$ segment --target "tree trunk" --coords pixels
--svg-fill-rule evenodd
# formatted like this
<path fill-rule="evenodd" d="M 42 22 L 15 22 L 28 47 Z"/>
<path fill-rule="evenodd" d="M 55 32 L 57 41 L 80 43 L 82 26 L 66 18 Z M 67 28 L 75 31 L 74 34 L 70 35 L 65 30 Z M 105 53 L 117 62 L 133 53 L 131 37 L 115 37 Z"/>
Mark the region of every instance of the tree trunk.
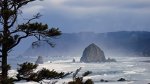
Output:
<path fill-rule="evenodd" d="M 8 18 L 9 18 L 7 13 L 4 12 L 8 10 L 8 0 L 5 0 L 3 1 L 4 3 L 3 2 L 4 6 L 2 9 L 2 11 L 4 11 L 3 19 L 4 21 L 3 27 L 4 31 L 3 29 L 3 34 L 4 38 L 3 36 L 2 50 L 2 77 L 3 79 L 7 78 L 8 70 L 7 62 L 7 58 L 8 54 L 7 55 L 8 51 L 7 48 L 9 47 L 7 46 L 9 42 L 8 43 L 8 38 L 9 34 L 7 33 L 9 32 L 8 28 L 9 30 L 8 25 Z"/>
<path fill-rule="evenodd" d="M 4 44 L 3 43 L 2 50 L 2 77 L 3 79 L 7 78 L 8 71 L 7 62 L 7 54 L 8 56 L 6 46 L 8 45 Z"/>

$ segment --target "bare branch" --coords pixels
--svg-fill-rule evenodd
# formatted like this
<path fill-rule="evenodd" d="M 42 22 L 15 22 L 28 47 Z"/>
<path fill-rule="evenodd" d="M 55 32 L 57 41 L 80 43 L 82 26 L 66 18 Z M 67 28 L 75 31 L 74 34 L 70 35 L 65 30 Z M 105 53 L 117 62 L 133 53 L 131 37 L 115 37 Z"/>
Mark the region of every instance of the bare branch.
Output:
<path fill-rule="evenodd" d="M 28 24 L 32 21 L 36 19 L 39 19 L 42 15 L 39 13 L 35 14 L 37 15 L 32 15 L 34 16 L 25 23 Z"/>
<path fill-rule="evenodd" d="M 11 23 L 8 27 L 9 28 L 13 26 L 17 19 L 17 15 L 15 14 Z"/>
<path fill-rule="evenodd" d="M 24 35 L 26 36 L 19 37 L 15 44 L 14 43 L 11 47 L 10 46 L 8 50 L 10 50 L 19 44 L 22 39 L 28 37 L 30 35 L 28 34 Z"/>
<path fill-rule="evenodd" d="M 11 32 L 9 33 L 12 34 L 19 32 L 19 29 L 17 29 Z"/>
<path fill-rule="evenodd" d="M 36 19 L 39 19 L 42 15 L 39 13 L 38 13 L 35 15 L 30 19 L 28 19 L 28 20 L 25 24 L 27 25 L 32 21 Z M 17 29 L 9 33 L 12 34 L 16 33 L 20 31 L 18 27 Z M 17 14 L 13 22 L 9 27 L 13 26 L 13 25 L 15 22 L 17 18 Z M 22 32 L 22 31 L 21 30 L 21 32 Z M 33 31 L 33 33 L 34 33 L 34 32 Z"/>
<path fill-rule="evenodd" d="M 17 9 L 18 9 L 27 4 L 30 2 L 34 1 L 36 0 L 13 0 L 16 1 L 17 6 L 18 4 Z"/>
<path fill-rule="evenodd" d="M 35 38 L 39 40 L 40 40 L 40 34 L 39 36 L 35 35 L 34 36 Z"/>

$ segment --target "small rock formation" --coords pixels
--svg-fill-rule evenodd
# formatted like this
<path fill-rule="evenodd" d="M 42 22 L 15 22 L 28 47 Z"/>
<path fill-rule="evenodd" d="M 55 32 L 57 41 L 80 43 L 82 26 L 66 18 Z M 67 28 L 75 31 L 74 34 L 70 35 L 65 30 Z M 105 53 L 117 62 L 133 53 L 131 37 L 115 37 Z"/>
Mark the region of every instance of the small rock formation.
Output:
<path fill-rule="evenodd" d="M 100 82 L 108 82 L 108 80 L 101 79 Z"/>
<path fill-rule="evenodd" d="M 98 46 L 93 43 L 91 44 L 87 47 L 86 47 L 80 60 L 80 62 L 86 62 L 84 63 L 95 62 L 105 62 L 106 60 L 104 53 Z"/>
<path fill-rule="evenodd" d="M 39 56 L 35 63 L 36 64 L 43 64 L 43 57 L 41 56 Z"/>
<path fill-rule="evenodd" d="M 75 63 L 76 62 L 74 58 L 73 58 L 72 62 Z"/>
<path fill-rule="evenodd" d="M 119 79 L 119 80 L 116 81 L 126 81 L 126 79 L 122 78 Z"/>
<path fill-rule="evenodd" d="M 105 61 L 108 62 L 118 62 L 114 59 L 109 58 Z"/>

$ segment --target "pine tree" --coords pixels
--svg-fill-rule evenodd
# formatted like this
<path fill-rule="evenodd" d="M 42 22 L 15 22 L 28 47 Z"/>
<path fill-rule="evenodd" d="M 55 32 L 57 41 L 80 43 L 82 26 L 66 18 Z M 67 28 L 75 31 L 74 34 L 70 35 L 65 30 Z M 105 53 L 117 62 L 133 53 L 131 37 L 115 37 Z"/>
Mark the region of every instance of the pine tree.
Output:
<path fill-rule="evenodd" d="M 7 61 L 8 53 L 24 39 L 32 36 L 38 39 L 38 40 L 45 41 L 51 45 L 52 43 L 48 39 L 52 37 L 59 36 L 61 33 L 58 28 L 48 28 L 48 26 L 47 24 L 43 24 L 39 22 L 37 22 L 33 21 L 40 18 L 38 17 L 41 17 L 40 13 L 39 13 L 35 15 L 31 18 L 21 24 L 20 24 L 16 26 L 16 21 L 18 20 L 18 16 L 23 13 L 21 8 L 34 1 L 37 1 L 35 0 L 0 0 L 0 49 L 1 55 L 0 55 L 2 59 L 1 61 L 2 67 L 1 65 L 2 71 L 2 77 L 3 79 L 7 78 L 8 70 L 8 65 Z"/>

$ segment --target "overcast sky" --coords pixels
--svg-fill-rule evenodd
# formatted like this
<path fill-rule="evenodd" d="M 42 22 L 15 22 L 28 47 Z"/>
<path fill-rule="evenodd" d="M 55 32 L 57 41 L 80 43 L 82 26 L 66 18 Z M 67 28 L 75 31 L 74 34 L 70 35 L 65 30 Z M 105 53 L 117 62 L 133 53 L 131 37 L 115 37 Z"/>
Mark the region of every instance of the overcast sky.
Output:
<path fill-rule="evenodd" d="M 23 8 L 23 13 L 25 14 L 21 17 L 26 18 L 31 16 L 39 12 L 43 15 L 38 21 L 40 21 L 46 23 L 51 27 L 59 27 L 60 29 L 63 33 L 82 32 L 100 32 L 121 31 L 146 31 L 150 31 L 150 0 L 50 0 L 38 1 L 38 0 L 34 2 Z M 31 39 L 27 39 L 23 41 L 22 41 L 17 48 L 17 52 L 16 53 L 14 49 L 15 55 L 18 53 L 22 53 L 25 50 L 31 46 Z"/>
<path fill-rule="evenodd" d="M 23 8 L 23 12 L 25 13 L 25 16 L 31 16 L 36 13 L 39 12 L 43 15 L 39 21 L 41 21 L 48 24 L 50 28 L 51 27 L 59 27 L 62 32 L 86 32 L 84 31 L 93 32 L 101 32 L 120 31 L 128 31 L 132 30 L 137 31 L 150 31 L 150 0 L 45 0 L 43 1 L 36 1 Z"/>

